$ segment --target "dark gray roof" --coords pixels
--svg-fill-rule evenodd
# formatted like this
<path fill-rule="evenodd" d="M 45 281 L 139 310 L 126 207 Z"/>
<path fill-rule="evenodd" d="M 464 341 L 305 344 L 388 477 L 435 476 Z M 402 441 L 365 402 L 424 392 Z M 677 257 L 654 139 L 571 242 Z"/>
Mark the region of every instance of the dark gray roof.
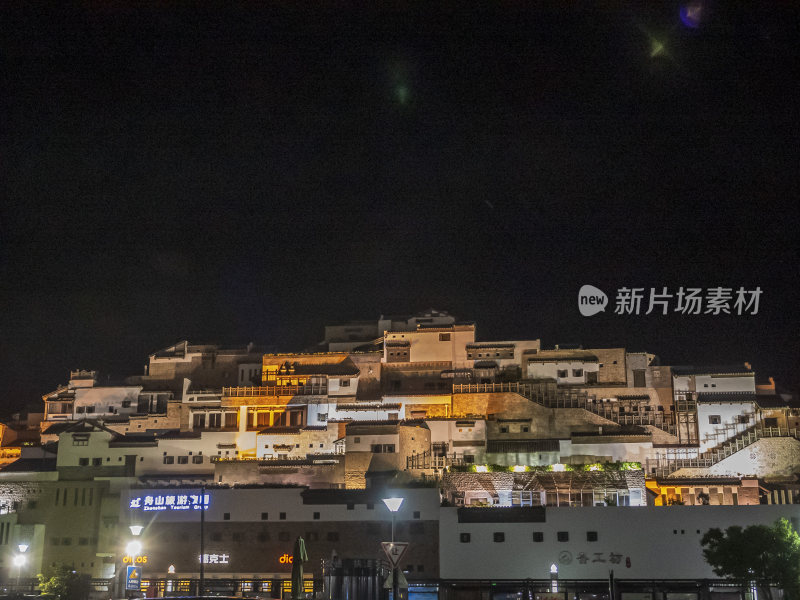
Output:
<path fill-rule="evenodd" d="M 37 472 L 56 471 L 56 458 L 50 458 L 41 459 L 31 458 L 21 458 L 2 468 L 1 472 L 5 473 L 10 472 L 14 472 L 18 473 L 25 472 Z"/>
<path fill-rule="evenodd" d="M 717 403 L 721 402 L 725 403 L 738 402 L 756 402 L 756 395 L 752 392 L 699 392 L 697 395 L 697 402 L 713 403 Z"/>
<path fill-rule="evenodd" d="M 669 366 L 673 375 L 754 375 L 754 373 L 745 367 L 744 364 L 735 364 L 733 365 L 699 366 L 686 365 L 684 366 Z"/>
<path fill-rule="evenodd" d="M 556 439 L 524 439 L 520 440 L 488 440 L 486 452 L 491 453 L 519 453 L 517 452 L 530 453 L 554 451 L 559 451 L 559 441 Z"/>

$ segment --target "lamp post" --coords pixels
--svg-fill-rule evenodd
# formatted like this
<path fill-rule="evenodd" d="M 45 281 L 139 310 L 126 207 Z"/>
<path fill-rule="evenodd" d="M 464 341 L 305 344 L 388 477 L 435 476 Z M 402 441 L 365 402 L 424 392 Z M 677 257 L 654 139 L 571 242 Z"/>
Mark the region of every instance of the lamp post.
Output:
<path fill-rule="evenodd" d="M 129 529 L 134 538 L 126 544 L 126 557 L 130 557 L 130 564 L 135 567 L 137 557 L 141 555 L 142 551 L 142 545 L 138 538 L 141 534 L 144 528 L 142 525 L 130 525 Z M 126 585 L 125 583 L 126 596 L 128 591 L 127 586 L 127 575 L 125 575 Z M 139 580 L 141 581 L 141 570 Z M 128 570 L 123 569 L 123 573 Z"/>
<path fill-rule="evenodd" d="M 19 592 L 20 583 L 21 579 L 21 570 L 26 563 L 27 562 L 25 554 L 30 545 L 21 542 L 18 546 L 19 554 L 14 557 L 13 562 L 17 569 L 17 587 Z"/>
<path fill-rule="evenodd" d="M 391 541 L 393 544 L 395 540 L 395 516 L 403 501 L 404 498 L 396 497 L 382 499 L 384 503 L 391 513 L 392 518 Z M 397 566 L 393 564 L 392 577 L 392 600 L 398 600 L 399 591 L 398 570 Z"/>
<path fill-rule="evenodd" d="M 551 591 L 553 593 L 558 593 L 558 568 L 556 564 L 552 563 L 550 567 Z"/>

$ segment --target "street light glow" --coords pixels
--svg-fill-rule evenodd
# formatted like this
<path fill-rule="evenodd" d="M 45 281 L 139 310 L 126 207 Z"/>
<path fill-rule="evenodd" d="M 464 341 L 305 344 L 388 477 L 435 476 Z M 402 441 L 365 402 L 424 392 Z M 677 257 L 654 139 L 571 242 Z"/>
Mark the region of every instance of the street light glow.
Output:
<path fill-rule="evenodd" d="M 13 560 L 13 564 L 18 567 L 21 567 L 25 564 L 26 560 L 25 556 L 21 554 L 15 556 Z"/>
<path fill-rule="evenodd" d="M 133 536 L 139 536 L 141 533 L 144 527 L 140 525 L 130 525 L 129 528 Z"/>
<path fill-rule="evenodd" d="M 24 543 L 22 543 L 18 544 L 19 553 L 25 553 L 29 547 L 29 545 Z"/>
<path fill-rule="evenodd" d="M 141 543 L 137 541 L 132 541 L 127 544 L 126 549 L 126 553 L 130 556 L 134 557 L 139 555 L 141 551 L 142 547 Z"/>

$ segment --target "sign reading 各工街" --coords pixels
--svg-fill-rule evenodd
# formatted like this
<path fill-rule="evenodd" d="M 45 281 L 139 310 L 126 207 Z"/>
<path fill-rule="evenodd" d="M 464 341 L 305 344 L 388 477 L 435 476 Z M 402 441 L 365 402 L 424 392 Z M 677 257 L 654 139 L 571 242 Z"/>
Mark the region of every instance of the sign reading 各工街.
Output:
<path fill-rule="evenodd" d="M 200 494 L 168 494 L 166 495 L 146 495 L 133 497 L 130 499 L 129 508 L 134 509 L 140 509 L 144 511 L 187 510 L 199 510 L 208 508 L 210 501 L 210 495 L 206 494 L 202 496 L 202 501 Z"/>

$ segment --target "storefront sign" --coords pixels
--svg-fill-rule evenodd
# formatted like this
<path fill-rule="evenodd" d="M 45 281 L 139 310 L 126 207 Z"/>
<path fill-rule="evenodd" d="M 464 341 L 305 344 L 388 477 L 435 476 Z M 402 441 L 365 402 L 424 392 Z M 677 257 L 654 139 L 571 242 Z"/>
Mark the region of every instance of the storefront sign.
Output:
<path fill-rule="evenodd" d="M 148 495 L 135 497 L 130 499 L 129 509 L 140 509 L 144 511 L 183 510 L 195 510 L 208 509 L 210 501 L 210 495 L 204 495 L 202 504 L 200 494 L 189 494 L 185 495 Z"/>
<path fill-rule="evenodd" d="M 146 564 L 148 560 L 148 556 L 144 555 L 143 557 L 138 555 L 134 557 L 129 555 L 126 556 L 124 556 L 122 560 L 123 564 Z"/>
<path fill-rule="evenodd" d="M 137 566 L 127 566 L 126 571 L 126 590 L 131 591 L 139 591 L 141 588 L 141 568 Z"/>
<path fill-rule="evenodd" d="M 203 561 L 202 559 L 203 564 L 229 564 L 230 555 L 224 553 L 220 554 L 216 554 L 212 553 L 212 554 L 202 554 Z M 198 555 L 198 562 L 200 562 L 200 555 Z"/>

